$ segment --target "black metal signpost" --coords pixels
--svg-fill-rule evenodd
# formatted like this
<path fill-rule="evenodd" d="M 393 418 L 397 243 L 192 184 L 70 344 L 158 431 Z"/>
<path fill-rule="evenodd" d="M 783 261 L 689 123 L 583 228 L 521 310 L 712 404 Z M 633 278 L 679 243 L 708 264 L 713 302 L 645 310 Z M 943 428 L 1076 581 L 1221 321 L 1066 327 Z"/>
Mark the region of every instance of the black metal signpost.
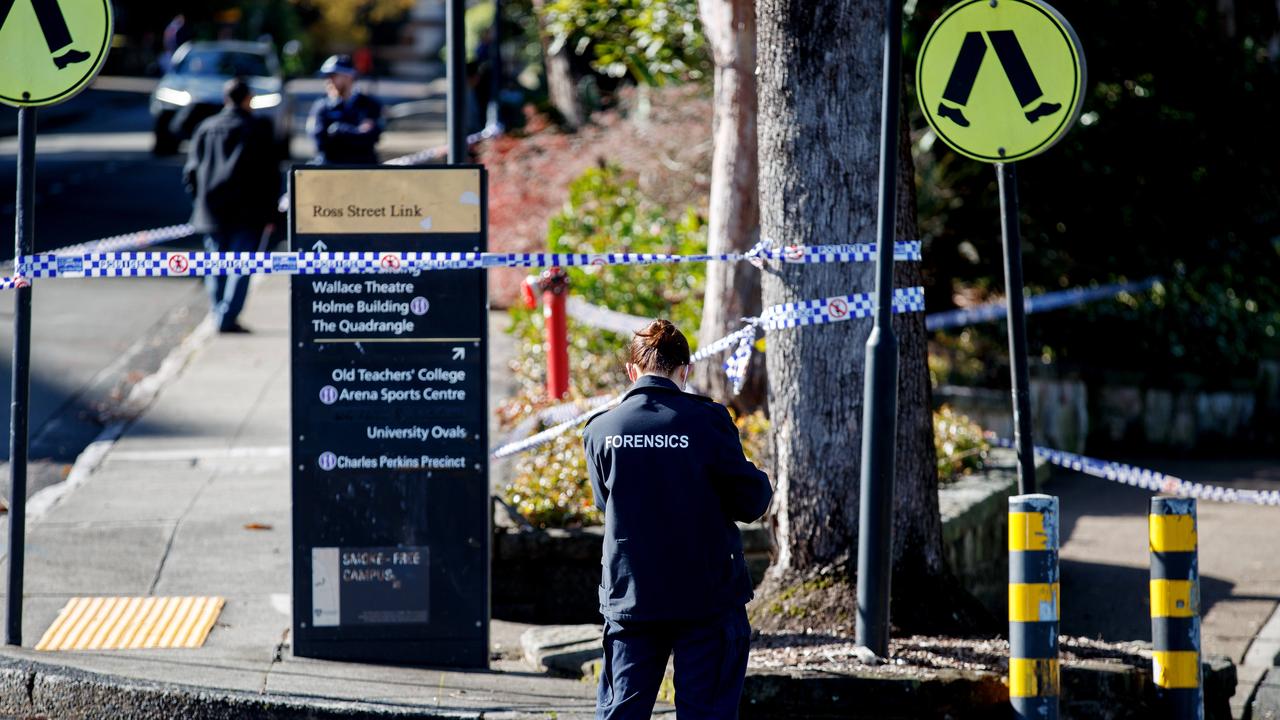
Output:
<path fill-rule="evenodd" d="M 857 643 L 881 657 L 887 657 L 890 623 L 892 509 L 894 492 L 898 359 L 898 348 L 892 325 L 893 268 L 896 231 L 897 169 L 901 73 L 901 0 L 887 0 L 884 33 L 884 54 L 879 189 L 879 205 L 876 274 L 876 311 L 873 330 L 867 342 L 862 429 L 857 601 L 855 633 Z"/>
<path fill-rule="evenodd" d="M 916 91 L 922 112 L 936 136 L 963 156 L 995 164 L 999 186 L 1004 257 L 1014 433 L 1019 469 L 1018 494 L 1035 493 L 1035 482 L 1024 300 L 1015 163 L 1043 152 L 1059 141 L 1078 119 L 1083 104 L 1086 73 L 1083 49 L 1069 22 L 1055 9 L 1041 0 L 963 0 L 945 11 L 925 35 L 917 64 Z"/>
<path fill-rule="evenodd" d="M 399 273 L 295 276 L 292 283 L 293 625 L 295 654 L 304 657 L 481 668 L 488 665 L 490 501 L 487 452 L 487 285 L 484 271 L 471 269 Z M 487 180 L 483 168 L 470 166 L 390 168 L 295 167 L 290 174 L 290 245 L 300 252 L 481 251 L 487 247 Z M 383 268 L 399 267 L 394 255 L 379 256 Z"/>
<path fill-rule="evenodd" d="M 1000 199 L 1002 238 L 1008 314 L 1007 323 L 1011 364 L 1011 383 L 1013 402 L 1014 439 L 1018 457 L 1018 495 L 1036 493 L 1032 427 L 1030 404 L 1024 292 L 1016 171 L 1014 163 L 996 163 Z"/>
<path fill-rule="evenodd" d="M 18 107 L 18 161 L 15 236 L 15 297 L 10 420 L 10 479 L 5 644 L 17 646 L 22 644 L 26 507 L 29 419 L 32 288 L 22 276 L 21 262 L 34 251 L 34 191 L 36 156 L 36 108 L 64 103 L 88 87 L 102 68 L 113 36 L 113 7 L 107 0 L 64 0 L 51 3 L 35 3 L 36 12 L 20 11 L 10 1 L 0 16 L 0 54 L 5 60 L 0 76 L 0 104 Z"/>
<path fill-rule="evenodd" d="M 32 288 L 28 285 L 15 288 L 14 333 L 10 419 L 10 473 L 7 606 L 5 641 L 8 645 L 20 646 L 22 642 L 25 544 L 25 516 L 27 485 L 31 310 Z M 15 258 L 25 258 L 31 254 L 34 237 L 34 199 L 36 108 L 21 108 L 19 112 L 19 147 L 15 239 Z"/>

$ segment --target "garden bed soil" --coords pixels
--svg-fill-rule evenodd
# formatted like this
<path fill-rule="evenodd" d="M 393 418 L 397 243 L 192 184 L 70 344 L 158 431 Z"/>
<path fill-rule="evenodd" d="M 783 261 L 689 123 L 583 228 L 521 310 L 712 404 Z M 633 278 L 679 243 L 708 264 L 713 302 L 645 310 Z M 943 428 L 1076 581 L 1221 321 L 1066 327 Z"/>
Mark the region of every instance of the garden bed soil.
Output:
<path fill-rule="evenodd" d="M 740 710 L 742 718 L 862 718 L 880 720 L 939 718 L 954 720 L 1003 717 L 1010 711 L 1007 681 L 1008 642 L 997 638 L 983 639 L 917 636 L 892 639 L 887 662 L 863 662 L 851 637 L 814 634 L 755 633 Z M 1083 720 L 1136 720 L 1156 714 L 1150 647 L 1141 643 L 1107 643 L 1089 638 L 1061 638 L 1061 718 Z M 1226 657 L 1211 657 L 1203 664 L 1206 720 L 1231 720 L 1229 700 L 1236 687 L 1235 667 Z M 583 664 L 581 672 L 588 683 L 597 679 L 602 661 L 597 658 Z M 670 703 L 675 695 L 669 666 L 660 698 Z"/>
<path fill-rule="evenodd" d="M 691 204 L 705 211 L 712 149 L 711 102 L 707 89 L 692 85 L 653 90 L 649 117 L 639 121 L 630 114 L 632 93 L 624 92 L 618 108 L 593 115 L 591 123 L 570 134 L 535 113 L 524 130 L 478 144 L 475 159 L 486 166 L 489 173 L 490 250 L 496 252 L 545 252 L 549 219 L 564 208 L 570 183 L 590 167 L 613 162 L 636 177 L 644 194 L 663 206 L 678 210 Z M 520 282 L 531 270 L 523 268 L 495 269 L 490 276 L 490 296 L 495 308 L 505 308 L 518 300 Z"/>

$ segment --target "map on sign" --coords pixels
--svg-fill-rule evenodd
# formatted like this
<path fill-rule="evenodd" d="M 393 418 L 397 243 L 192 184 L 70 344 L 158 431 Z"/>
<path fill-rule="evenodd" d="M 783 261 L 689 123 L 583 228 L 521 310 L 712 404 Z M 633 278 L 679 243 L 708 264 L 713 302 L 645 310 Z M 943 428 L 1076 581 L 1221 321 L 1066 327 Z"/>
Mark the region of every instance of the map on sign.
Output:
<path fill-rule="evenodd" d="M 1074 123 L 1082 106 L 1086 72 L 1083 51 L 1071 25 L 1049 5 L 1031 0 L 969 0 L 949 9 L 932 27 L 924 40 L 917 66 L 917 94 L 928 123 L 945 143 L 968 157 L 989 162 L 1013 162 L 1045 151 L 1064 135 Z"/>
<path fill-rule="evenodd" d="M 110 47 L 112 35 L 112 11 L 110 0 L 0 0 L 0 68 L 0 102 L 19 107 L 52 105 L 66 100 L 85 88 L 99 72 Z"/>

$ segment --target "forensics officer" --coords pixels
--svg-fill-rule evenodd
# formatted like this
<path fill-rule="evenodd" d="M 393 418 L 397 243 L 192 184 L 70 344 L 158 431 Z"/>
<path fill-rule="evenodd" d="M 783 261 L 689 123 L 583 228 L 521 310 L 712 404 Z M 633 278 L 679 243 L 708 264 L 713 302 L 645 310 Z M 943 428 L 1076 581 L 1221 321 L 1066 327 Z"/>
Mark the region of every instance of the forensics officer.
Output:
<path fill-rule="evenodd" d="M 690 370 L 690 348 L 683 334 L 667 320 L 656 320 L 633 337 L 626 369 L 632 384 L 618 407 L 593 418 L 585 428 L 584 443 L 595 503 L 606 517 L 599 607 L 604 618 L 604 664 L 598 690 L 597 718 L 649 718 L 670 656 L 674 652 L 676 708 L 680 720 L 736 718 L 746 669 L 750 632 L 744 606 L 754 595 L 735 521 L 751 522 L 765 513 L 773 493 L 768 477 L 745 458 L 736 428 L 726 408 L 708 398 L 682 391 Z"/>

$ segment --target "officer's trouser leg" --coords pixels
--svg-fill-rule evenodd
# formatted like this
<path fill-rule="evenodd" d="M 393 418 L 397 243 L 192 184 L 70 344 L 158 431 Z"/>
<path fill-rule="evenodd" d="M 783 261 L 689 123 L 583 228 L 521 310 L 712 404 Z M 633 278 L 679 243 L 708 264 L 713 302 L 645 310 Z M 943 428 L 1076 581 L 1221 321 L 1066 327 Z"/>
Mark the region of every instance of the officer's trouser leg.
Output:
<path fill-rule="evenodd" d="M 672 648 L 669 630 L 666 623 L 632 623 L 620 624 L 606 619 L 604 627 L 604 648 L 603 665 L 599 684 L 596 716 L 597 720 L 648 720 L 651 715 Z"/>
<path fill-rule="evenodd" d="M 744 607 L 736 609 L 705 622 L 685 624 L 674 640 L 674 669 L 675 701 L 679 720 L 730 719 L 738 717 L 738 709 L 744 681 L 750 641 L 750 629 Z"/>

